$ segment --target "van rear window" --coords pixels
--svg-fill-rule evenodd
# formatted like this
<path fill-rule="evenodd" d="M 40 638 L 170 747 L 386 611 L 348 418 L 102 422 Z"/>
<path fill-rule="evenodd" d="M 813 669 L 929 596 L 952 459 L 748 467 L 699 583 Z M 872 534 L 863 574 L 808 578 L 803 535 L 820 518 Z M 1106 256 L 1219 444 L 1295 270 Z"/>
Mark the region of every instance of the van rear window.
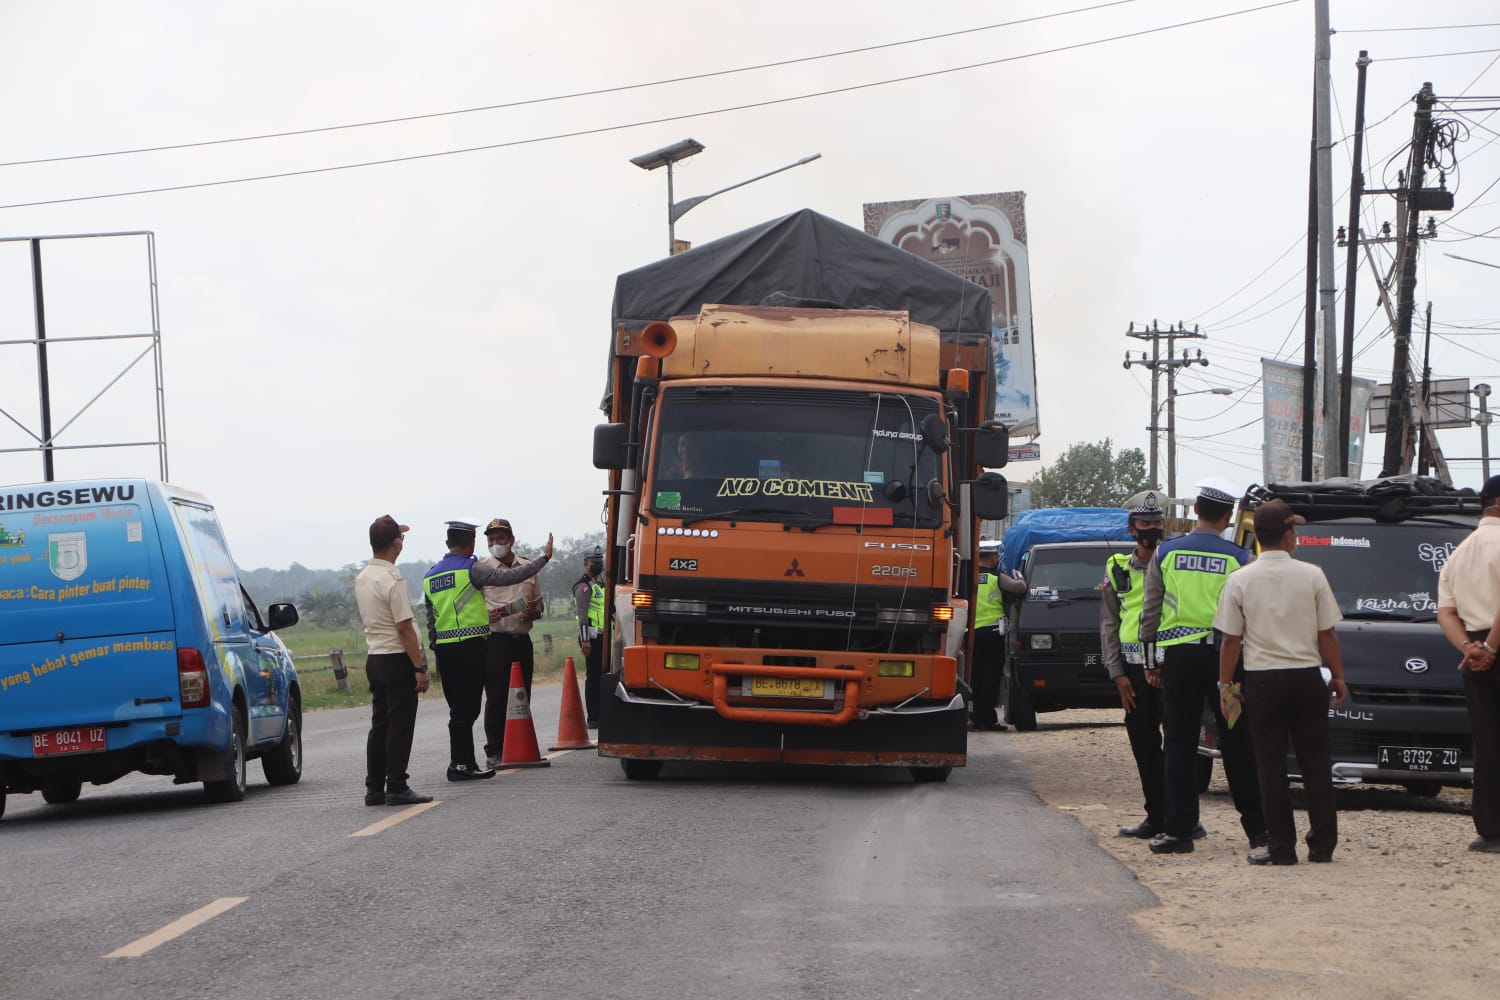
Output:
<path fill-rule="evenodd" d="M 72 635 L 79 631 L 78 625 L 59 626 L 57 616 L 94 619 L 103 611 L 167 601 L 159 570 L 162 556 L 146 510 L 136 503 L 113 503 L 104 505 L 0 512 L 0 615 L 7 617 L 0 642 L 35 638 L 30 633 L 53 635 L 60 629 Z M 145 621 L 131 629 L 150 627 Z M 105 622 L 90 623 L 90 629 Z"/>

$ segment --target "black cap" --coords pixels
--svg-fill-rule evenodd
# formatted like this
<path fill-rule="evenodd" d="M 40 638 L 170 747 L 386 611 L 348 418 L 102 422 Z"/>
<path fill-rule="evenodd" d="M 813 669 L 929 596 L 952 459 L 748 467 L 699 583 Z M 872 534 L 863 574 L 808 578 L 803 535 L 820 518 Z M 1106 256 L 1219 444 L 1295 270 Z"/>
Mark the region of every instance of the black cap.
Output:
<path fill-rule="evenodd" d="M 1496 475 L 1488 478 L 1485 482 L 1480 491 L 1480 497 L 1483 504 L 1487 506 L 1497 498 L 1500 498 L 1500 475 Z"/>

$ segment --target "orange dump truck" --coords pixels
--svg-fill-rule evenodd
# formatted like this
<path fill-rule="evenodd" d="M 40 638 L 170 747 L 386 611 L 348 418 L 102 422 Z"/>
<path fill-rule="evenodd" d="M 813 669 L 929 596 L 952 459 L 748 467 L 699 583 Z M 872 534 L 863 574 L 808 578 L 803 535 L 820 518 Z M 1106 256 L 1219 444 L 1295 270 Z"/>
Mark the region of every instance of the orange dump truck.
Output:
<path fill-rule="evenodd" d="M 611 420 L 595 430 L 594 463 L 609 471 L 606 634 L 613 637 L 600 706 L 599 753 L 621 759 L 628 777 L 651 778 L 668 759 L 908 766 L 917 780 L 942 780 L 966 758 L 965 648 L 979 519 L 1005 516 L 1005 479 L 985 470 L 1005 463 L 1009 435 L 992 421 L 990 302 L 983 288 L 833 220 L 802 211 L 620 276 L 617 286 L 606 412 Z"/>

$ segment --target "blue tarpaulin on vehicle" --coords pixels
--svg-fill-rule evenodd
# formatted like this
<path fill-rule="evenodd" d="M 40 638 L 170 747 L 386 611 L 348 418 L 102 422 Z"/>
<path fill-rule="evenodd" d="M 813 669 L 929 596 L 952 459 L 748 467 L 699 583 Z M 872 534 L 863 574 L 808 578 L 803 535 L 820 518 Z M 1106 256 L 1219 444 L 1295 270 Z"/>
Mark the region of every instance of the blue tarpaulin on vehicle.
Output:
<path fill-rule="evenodd" d="M 1025 554 L 1033 545 L 1046 543 L 1099 540 L 1129 540 L 1128 511 L 1118 508 L 1040 508 L 1020 512 L 1004 535 L 1000 569 L 1008 573 L 1016 570 Z"/>

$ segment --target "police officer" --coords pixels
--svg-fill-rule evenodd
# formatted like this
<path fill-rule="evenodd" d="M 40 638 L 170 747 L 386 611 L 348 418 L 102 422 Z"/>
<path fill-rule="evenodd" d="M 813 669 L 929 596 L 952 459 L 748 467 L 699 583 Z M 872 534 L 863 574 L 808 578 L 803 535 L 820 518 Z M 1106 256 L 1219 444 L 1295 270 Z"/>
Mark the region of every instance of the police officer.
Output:
<path fill-rule="evenodd" d="M 478 522 L 467 520 L 446 521 L 448 554 L 428 571 L 423 581 L 429 636 L 450 713 L 450 763 L 446 775 L 451 782 L 494 777 L 494 768 L 480 768 L 474 756 L 473 725 L 479 716 L 484 686 L 486 651 L 490 627 L 483 586 L 505 586 L 533 577 L 551 558 L 554 540 L 549 536 L 542 556 L 514 568 L 478 565 L 474 553 Z"/>
<path fill-rule="evenodd" d="M 1145 801 L 1146 817 L 1136 825 L 1120 827 L 1119 836 L 1151 839 L 1164 831 L 1164 761 L 1161 736 L 1162 704 L 1161 690 L 1147 681 L 1143 644 L 1140 639 L 1140 619 L 1144 596 L 1146 571 L 1164 534 L 1165 514 L 1158 492 L 1146 491 L 1132 497 L 1124 504 L 1129 513 L 1128 530 L 1137 543 L 1132 552 L 1112 554 L 1107 561 L 1101 593 L 1100 635 L 1105 667 L 1118 689 L 1125 714 L 1125 725 Z M 1200 825 L 1194 831 L 1195 838 L 1203 832 Z"/>
<path fill-rule="evenodd" d="M 979 576 L 972 622 L 973 640 L 972 647 L 973 663 L 971 674 L 973 700 L 971 728 L 976 731 L 1004 731 L 1008 727 L 999 720 L 997 708 L 1005 654 L 1005 618 L 1004 597 L 1006 593 L 1024 593 L 1024 583 L 999 571 L 1000 541 L 986 539 L 979 542 Z"/>
<path fill-rule="evenodd" d="M 1230 729 L 1219 705 L 1217 636 L 1213 628 L 1219 597 L 1230 574 L 1251 560 L 1249 551 L 1221 537 L 1233 515 L 1235 496 L 1214 485 L 1200 485 L 1195 503 L 1198 523 L 1190 533 L 1159 544 L 1146 568 L 1140 626 L 1148 683 L 1162 688 L 1164 751 L 1164 831 L 1150 841 L 1150 851 L 1160 854 L 1193 852 L 1193 834 L 1199 820 L 1197 742 L 1203 707 L 1210 704 L 1216 722 L 1225 775 L 1244 830 L 1253 849 L 1266 846 L 1267 837 L 1248 725 L 1243 722 Z M 1163 664 L 1155 666 L 1155 647 L 1161 649 Z"/>
<path fill-rule="evenodd" d="M 605 588 L 603 583 L 604 555 L 601 545 L 595 545 L 583 554 L 584 573 L 572 587 L 579 629 L 579 645 L 585 659 L 584 702 L 588 728 L 597 728 L 603 668 L 605 639 L 603 635 Z"/>

